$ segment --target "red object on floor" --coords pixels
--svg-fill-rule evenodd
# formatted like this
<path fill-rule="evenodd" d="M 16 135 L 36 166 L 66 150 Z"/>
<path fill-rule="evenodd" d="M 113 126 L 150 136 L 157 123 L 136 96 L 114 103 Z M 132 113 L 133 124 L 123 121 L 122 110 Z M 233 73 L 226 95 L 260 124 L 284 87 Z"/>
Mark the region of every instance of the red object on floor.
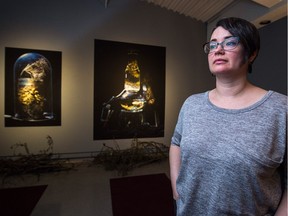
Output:
<path fill-rule="evenodd" d="M 155 174 L 139 176 L 127 177 L 110 179 L 110 184 L 112 203 L 113 216 L 175 216 L 174 203 L 170 180 L 164 173 L 160 174 Z"/>
<path fill-rule="evenodd" d="M 39 186 L 24 187 L 12 188 L 8 188 L 0 189 L 0 215 L 7 216 L 29 216 L 38 202 L 47 187 L 47 185 L 41 185 Z"/>

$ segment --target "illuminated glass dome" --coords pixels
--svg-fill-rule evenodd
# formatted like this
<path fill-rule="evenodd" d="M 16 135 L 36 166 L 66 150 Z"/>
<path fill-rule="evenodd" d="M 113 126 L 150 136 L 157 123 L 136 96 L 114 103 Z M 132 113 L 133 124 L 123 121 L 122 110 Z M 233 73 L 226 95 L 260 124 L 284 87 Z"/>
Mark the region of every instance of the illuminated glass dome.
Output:
<path fill-rule="evenodd" d="M 50 63 L 47 58 L 37 53 L 25 53 L 18 58 L 15 62 L 14 67 L 14 118 L 18 120 L 35 121 L 47 120 L 53 118 L 53 112 L 52 83 L 52 68 Z"/>

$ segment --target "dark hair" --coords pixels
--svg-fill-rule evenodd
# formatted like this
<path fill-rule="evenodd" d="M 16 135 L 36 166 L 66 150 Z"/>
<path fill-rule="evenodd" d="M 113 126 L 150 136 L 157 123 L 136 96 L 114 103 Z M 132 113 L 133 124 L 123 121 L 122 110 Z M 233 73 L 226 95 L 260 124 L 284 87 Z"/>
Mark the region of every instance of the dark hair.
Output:
<path fill-rule="evenodd" d="M 245 51 L 245 61 L 247 61 L 256 51 L 256 56 L 254 60 L 249 64 L 249 73 L 253 72 L 252 71 L 252 64 L 253 62 L 256 58 L 260 49 L 260 37 L 259 33 L 257 29 L 253 24 L 246 20 L 239 18 L 233 17 L 229 17 L 231 18 L 224 18 L 220 20 L 216 23 L 216 27 L 213 29 L 212 34 L 216 28 L 220 26 L 231 33 L 234 37 L 235 36 L 239 37 L 240 41 L 240 42 L 243 46 Z"/>

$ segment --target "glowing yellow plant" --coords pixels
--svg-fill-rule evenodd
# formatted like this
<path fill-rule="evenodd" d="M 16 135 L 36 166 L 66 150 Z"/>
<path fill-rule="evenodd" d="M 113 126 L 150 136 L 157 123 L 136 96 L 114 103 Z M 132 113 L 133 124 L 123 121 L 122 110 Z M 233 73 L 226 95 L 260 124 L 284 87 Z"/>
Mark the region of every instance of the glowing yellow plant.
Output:
<path fill-rule="evenodd" d="M 39 103 L 43 102 L 44 97 L 41 96 L 38 91 L 34 86 L 24 86 L 24 87 L 19 89 L 18 94 L 18 98 L 21 103 L 25 105 L 31 105 L 33 103 Z"/>

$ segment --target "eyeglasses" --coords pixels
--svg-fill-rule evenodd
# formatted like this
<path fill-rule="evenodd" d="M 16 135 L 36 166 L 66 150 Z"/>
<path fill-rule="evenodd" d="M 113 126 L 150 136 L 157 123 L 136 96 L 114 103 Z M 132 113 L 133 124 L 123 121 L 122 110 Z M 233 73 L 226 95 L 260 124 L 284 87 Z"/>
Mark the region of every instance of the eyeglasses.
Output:
<path fill-rule="evenodd" d="M 205 53 L 208 54 L 214 52 L 215 52 L 218 47 L 218 45 L 221 45 L 222 49 L 226 50 L 232 50 L 237 47 L 237 46 L 239 43 L 239 37 L 235 37 L 233 36 L 226 39 L 220 43 L 215 41 L 211 41 L 204 44 L 203 47 Z"/>

